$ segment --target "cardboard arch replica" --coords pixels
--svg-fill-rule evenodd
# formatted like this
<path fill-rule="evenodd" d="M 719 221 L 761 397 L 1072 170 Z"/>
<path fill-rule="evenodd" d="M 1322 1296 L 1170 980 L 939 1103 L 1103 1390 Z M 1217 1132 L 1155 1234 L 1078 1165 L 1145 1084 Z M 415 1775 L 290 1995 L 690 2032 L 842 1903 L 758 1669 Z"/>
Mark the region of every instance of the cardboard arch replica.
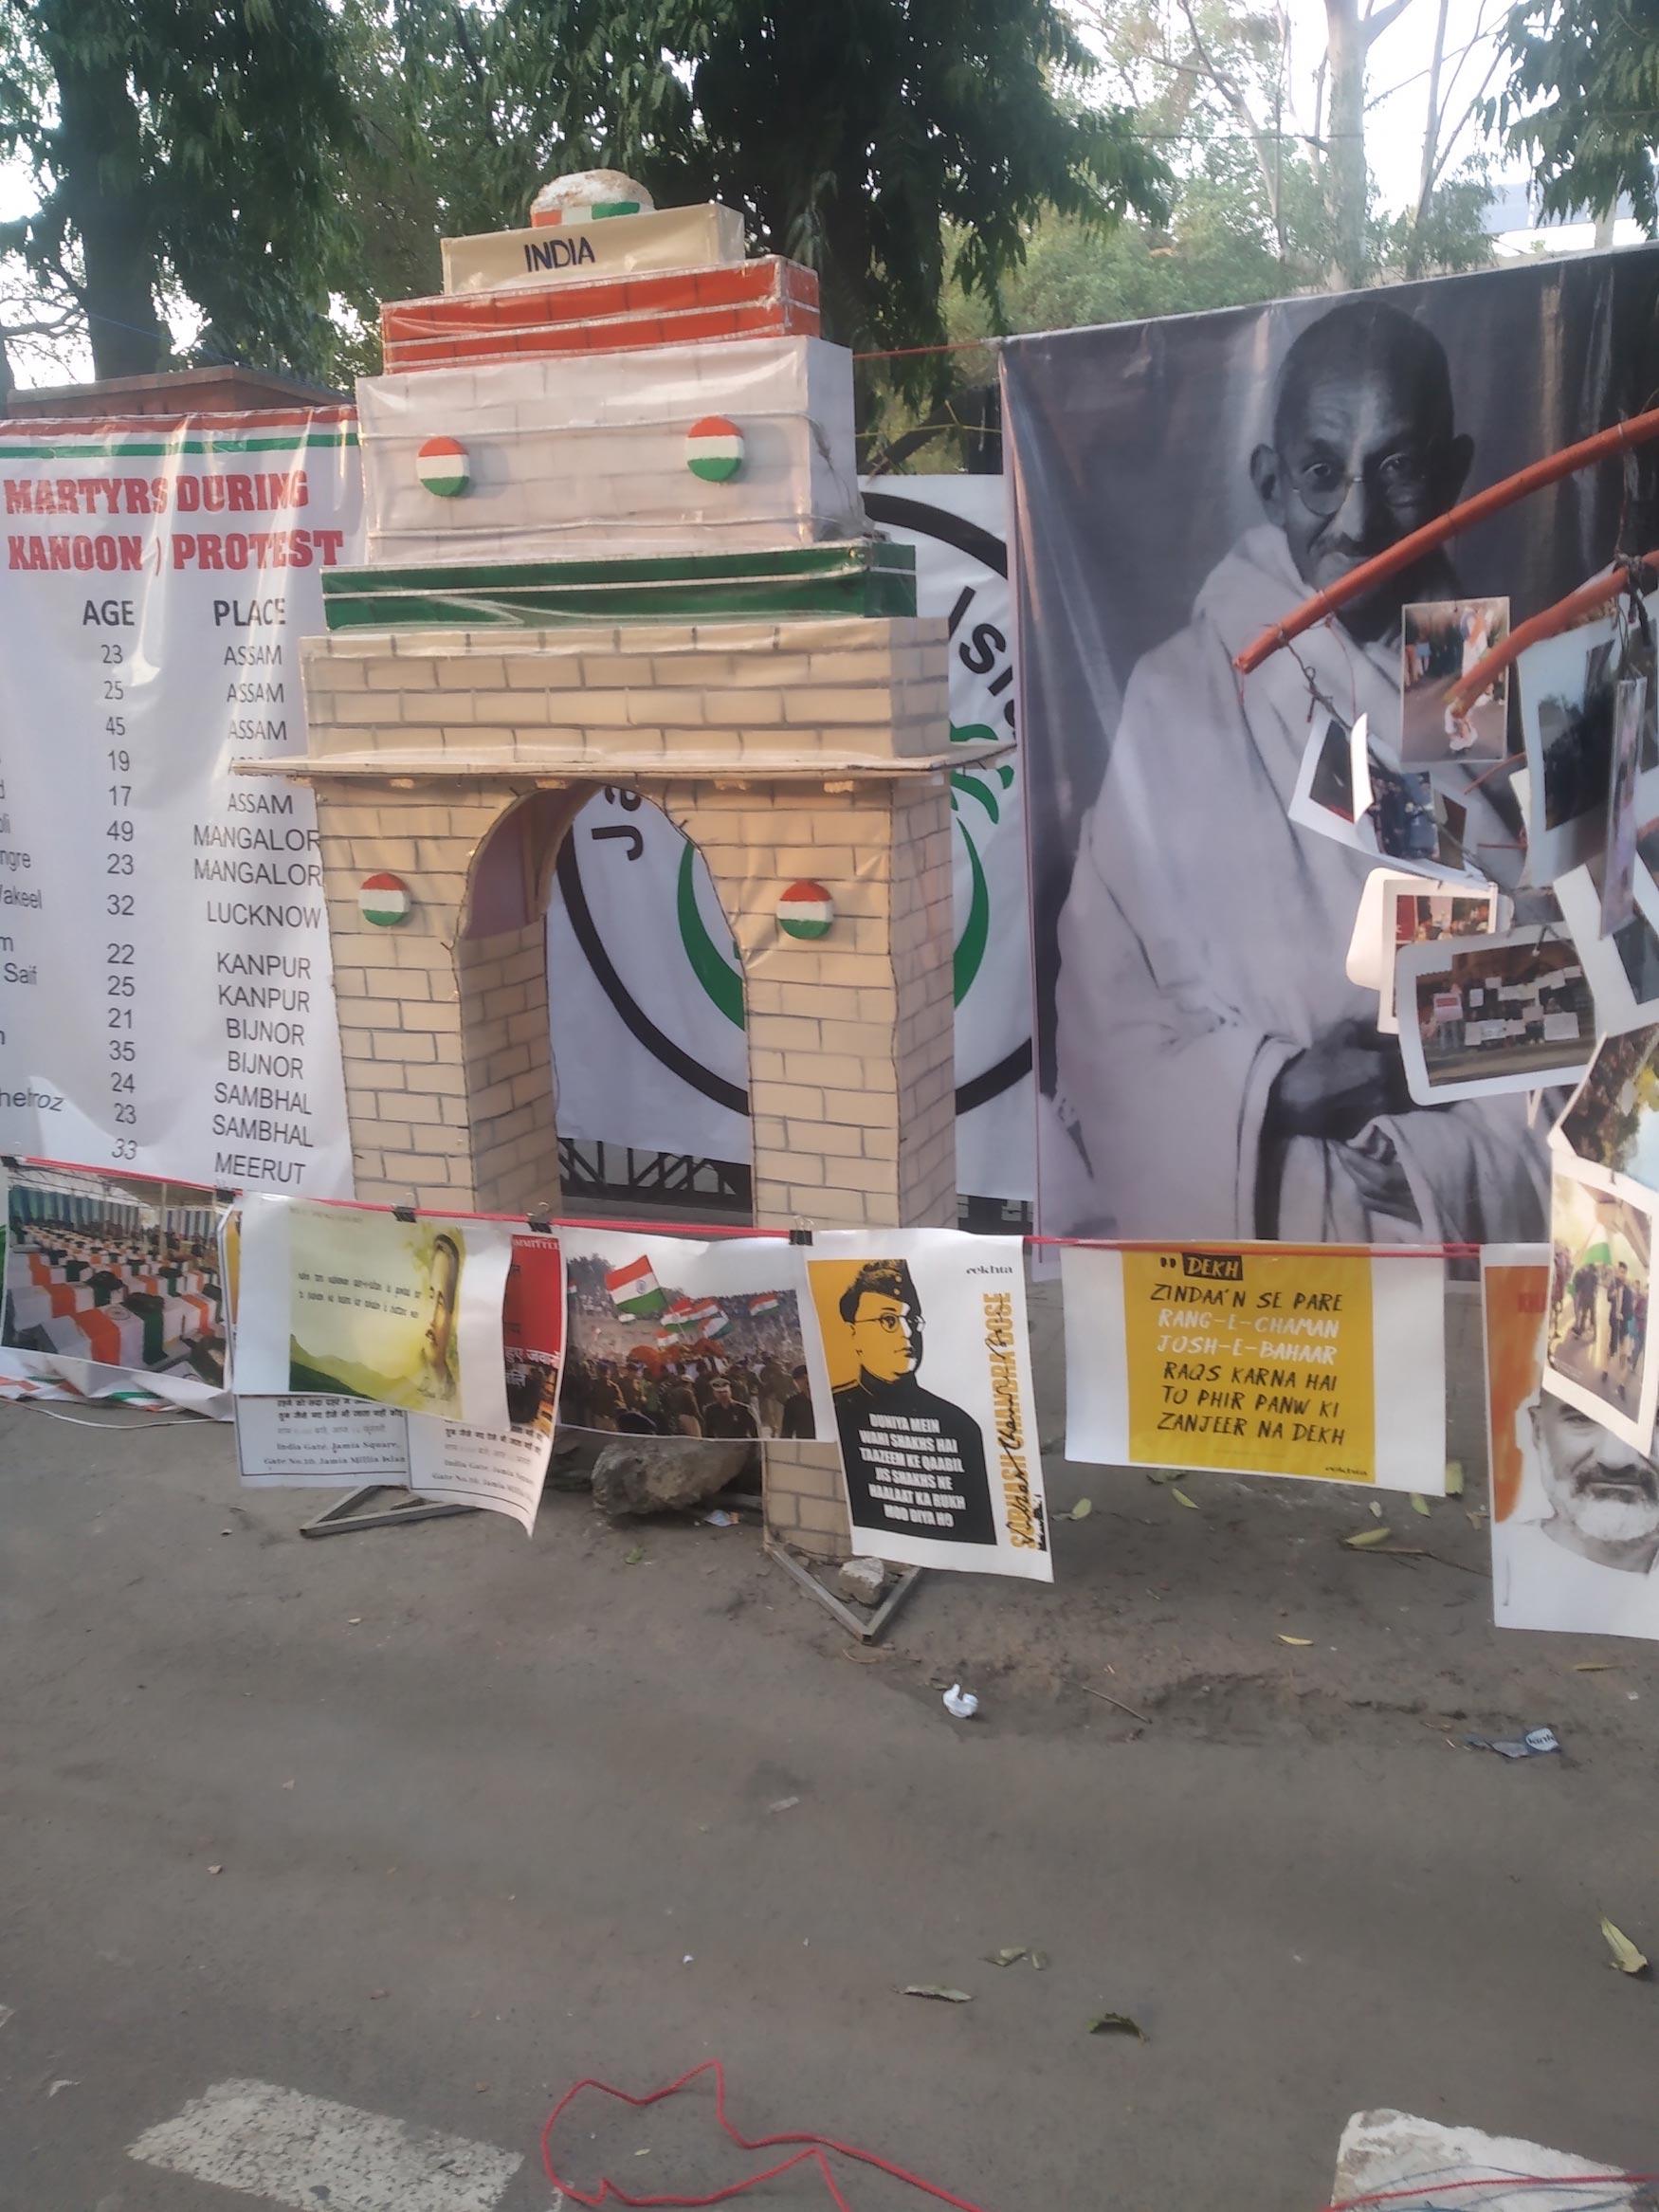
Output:
<path fill-rule="evenodd" d="M 583 260 L 557 270 L 526 247 L 545 231 L 445 242 L 446 295 L 382 311 L 389 357 L 409 365 L 358 385 L 370 564 L 324 577 L 328 634 L 303 646 L 308 754 L 244 768 L 309 781 L 317 800 L 357 1197 L 371 1201 L 510 1214 L 557 1206 L 558 1180 L 544 914 L 556 851 L 586 799 L 606 784 L 634 790 L 660 806 L 702 853 L 738 948 L 744 975 L 756 1224 L 766 1227 L 953 1225 L 956 1219 L 950 771 L 1008 748 L 951 740 L 944 621 L 916 617 L 913 557 L 869 531 L 857 489 L 850 356 L 818 338 L 816 278 L 782 261 L 744 261 L 739 219 L 723 210 L 625 211 L 573 179 L 557 220 L 582 226 Z M 832 1446 L 767 1446 L 771 1526 L 821 1549 L 847 1540 Z"/>

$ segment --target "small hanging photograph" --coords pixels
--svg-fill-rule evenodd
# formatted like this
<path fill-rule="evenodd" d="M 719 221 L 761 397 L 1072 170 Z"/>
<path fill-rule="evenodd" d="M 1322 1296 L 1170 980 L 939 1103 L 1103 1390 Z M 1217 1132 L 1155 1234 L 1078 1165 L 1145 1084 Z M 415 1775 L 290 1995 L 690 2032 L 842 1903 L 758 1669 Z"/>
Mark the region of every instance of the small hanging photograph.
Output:
<path fill-rule="evenodd" d="M 1402 609 L 1402 692 L 1401 761 L 1408 769 L 1461 759 L 1502 760 L 1507 750 L 1508 673 L 1506 669 L 1468 705 L 1457 711 L 1448 704 L 1448 695 L 1509 632 L 1509 601 L 1505 598 L 1480 598 L 1409 604 Z"/>
<path fill-rule="evenodd" d="M 1601 893 L 1601 934 L 1611 936 L 1636 917 L 1635 879 L 1638 863 L 1638 789 L 1641 740 L 1645 722 L 1648 686 L 1645 677 L 1620 679 L 1616 686 L 1610 759 L 1610 779 Z"/>
<path fill-rule="evenodd" d="M 1610 617 L 1531 645 L 1516 661 L 1522 740 L 1528 775 L 1528 882 L 1546 886 L 1602 850 L 1612 776 L 1612 749 L 1617 657 L 1616 625 Z"/>
<path fill-rule="evenodd" d="M 1355 740 L 1362 724 L 1349 725 L 1337 717 L 1315 718 L 1287 812 L 1291 821 L 1360 852 L 1392 858 L 1422 875 L 1451 882 L 1484 881 L 1484 874 L 1464 853 L 1468 812 L 1462 802 L 1436 788 L 1428 773 L 1403 773 L 1386 759 L 1373 740 L 1363 754 L 1368 789 L 1356 790 Z"/>
<path fill-rule="evenodd" d="M 1654 1420 L 1655 1363 L 1649 1356 L 1648 1327 L 1653 1218 L 1648 1207 L 1602 1187 L 1593 1172 L 1558 1154 L 1551 1180 L 1551 1281 L 1562 1293 L 1552 1306 L 1546 1339 L 1544 1386 L 1639 1450 L 1650 1449 Z"/>
<path fill-rule="evenodd" d="M 1489 936 L 1409 944 L 1397 956 L 1396 985 L 1401 1050 L 1411 1096 L 1420 1105 L 1577 1083 L 1589 1066 L 1596 1037 L 1595 1007 L 1576 944 L 1559 925 L 1527 927 Z"/>
<path fill-rule="evenodd" d="M 1589 1069 L 1552 1133 L 1552 1143 L 1612 1179 L 1615 1187 L 1628 1182 L 1659 1197 L 1659 1025 L 1603 1037 Z"/>

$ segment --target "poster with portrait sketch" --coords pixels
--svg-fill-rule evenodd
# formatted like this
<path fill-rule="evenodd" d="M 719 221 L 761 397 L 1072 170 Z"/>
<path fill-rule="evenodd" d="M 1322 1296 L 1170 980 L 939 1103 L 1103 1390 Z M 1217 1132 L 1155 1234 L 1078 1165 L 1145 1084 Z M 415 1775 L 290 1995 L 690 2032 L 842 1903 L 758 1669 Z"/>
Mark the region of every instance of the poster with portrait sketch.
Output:
<path fill-rule="evenodd" d="M 1578 948 L 1564 927 L 1554 923 L 1493 934 L 1416 941 L 1400 949 L 1395 969 L 1400 1044 L 1412 1097 L 1424 1106 L 1577 1084 L 1588 1067 L 1596 1038 L 1595 1008 Z"/>
<path fill-rule="evenodd" d="M 499 1432 L 509 1427 L 502 1362 L 502 1304 L 511 1249 L 510 1227 L 489 1219 L 419 1213 L 412 1220 L 377 1207 L 248 1196 L 239 1206 L 241 1243 L 235 1370 L 238 1390 L 263 1396 L 319 1395 L 363 1399 Z"/>
<path fill-rule="evenodd" d="M 1654 1241 L 1654 1205 L 1609 1188 L 1605 1176 L 1558 1148 L 1554 1151 L 1550 1245 L 1553 1287 L 1563 1292 L 1552 1301 L 1543 1356 L 1543 1387 L 1626 1444 L 1645 1453 L 1651 1449 L 1659 1370 L 1649 1343 L 1649 1309 Z"/>
<path fill-rule="evenodd" d="M 1334 300 L 1314 297 L 1161 321 L 1016 337 L 1001 352 L 1021 620 L 1020 723 L 1028 751 L 1039 1068 L 1039 1225 L 1057 1234 L 1341 1241 L 1542 1238 L 1547 1217 L 1547 1160 L 1522 1094 L 1423 1106 L 1403 1094 L 1399 1045 L 1376 1033 L 1376 996 L 1348 981 L 1343 963 L 1362 883 L 1378 859 L 1292 822 L 1289 806 L 1312 731 L 1365 715 L 1389 772 L 1415 773 L 1398 759 L 1404 606 L 1504 600 L 1517 626 L 1585 582 L 1618 544 L 1625 488 L 1617 462 L 1536 494 L 1309 631 L 1241 680 L 1233 657 L 1311 594 L 1451 505 L 1644 405 L 1653 385 L 1659 248 L 1515 265 Z M 1465 815 L 1462 850 L 1502 890 L 1516 887 L 1525 855 L 1510 770 L 1450 759 L 1428 773 Z"/>
<path fill-rule="evenodd" d="M 898 1563 L 994 1573 L 1048 1581 L 1052 1567 L 1027 1336 L 1023 1249 L 1019 1240 L 922 1230 L 818 1233 L 805 1253 L 811 1320 L 809 1353 L 819 1392 L 829 1396 L 841 1452 L 854 1550 Z"/>
<path fill-rule="evenodd" d="M 563 1226 L 561 1230 L 568 1289 L 566 1362 L 559 1410 L 560 1427 L 662 1439 L 664 1450 L 701 1436 L 726 1441 L 811 1441 L 831 1433 L 828 1397 L 815 1403 L 809 1367 L 799 1251 L 780 1236 L 707 1239 Z"/>
<path fill-rule="evenodd" d="M 1659 1469 L 1650 1453 L 1617 1440 L 1604 1426 L 1541 1387 L 1544 1338 L 1572 1301 L 1571 1284 L 1546 1246 L 1489 1247 L 1481 1255 L 1494 1618 L 1499 1627 L 1659 1638 Z"/>

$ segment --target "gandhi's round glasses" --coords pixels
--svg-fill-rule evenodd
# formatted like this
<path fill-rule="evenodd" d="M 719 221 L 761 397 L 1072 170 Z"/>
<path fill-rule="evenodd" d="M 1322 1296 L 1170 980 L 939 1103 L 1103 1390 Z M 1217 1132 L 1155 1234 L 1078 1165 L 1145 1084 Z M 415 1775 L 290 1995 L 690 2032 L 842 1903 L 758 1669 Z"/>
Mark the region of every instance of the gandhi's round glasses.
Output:
<path fill-rule="evenodd" d="M 1380 461 L 1367 465 L 1363 473 L 1386 505 L 1396 511 L 1413 509 L 1431 493 L 1435 479 L 1438 448 L 1410 450 L 1385 455 Z M 1335 515 L 1344 503 L 1355 482 L 1354 475 L 1330 457 L 1319 457 L 1286 469 L 1301 500 L 1309 512 L 1323 519 Z"/>

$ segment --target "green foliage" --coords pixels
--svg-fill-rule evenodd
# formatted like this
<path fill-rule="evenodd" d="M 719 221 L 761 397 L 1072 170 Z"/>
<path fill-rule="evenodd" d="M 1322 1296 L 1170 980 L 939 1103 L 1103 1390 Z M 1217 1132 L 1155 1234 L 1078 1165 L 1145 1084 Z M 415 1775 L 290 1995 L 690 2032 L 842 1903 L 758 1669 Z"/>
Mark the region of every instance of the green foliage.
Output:
<path fill-rule="evenodd" d="M 1523 0 L 1509 14 L 1503 36 L 1512 73 L 1504 91 L 1486 110 L 1487 126 L 1501 128 L 1507 150 L 1527 156 L 1547 215 L 1600 214 L 1628 192 L 1637 218 L 1650 235 L 1659 229 L 1659 177 L 1655 171 L 1654 143 L 1659 131 L 1659 7 L 1651 0 Z"/>
<path fill-rule="evenodd" d="M 339 80 L 337 25 L 323 0 L 13 0 L 0 22 L 0 151 L 29 165 L 41 190 L 37 209 L 0 237 L 39 278 L 67 284 L 87 312 L 96 359 L 104 374 L 155 366 L 167 347 L 156 301 L 173 287 L 191 299 L 238 357 L 305 371 L 325 356 L 326 267 L 337 235 L 332 158 L 355 129 Z"/>

